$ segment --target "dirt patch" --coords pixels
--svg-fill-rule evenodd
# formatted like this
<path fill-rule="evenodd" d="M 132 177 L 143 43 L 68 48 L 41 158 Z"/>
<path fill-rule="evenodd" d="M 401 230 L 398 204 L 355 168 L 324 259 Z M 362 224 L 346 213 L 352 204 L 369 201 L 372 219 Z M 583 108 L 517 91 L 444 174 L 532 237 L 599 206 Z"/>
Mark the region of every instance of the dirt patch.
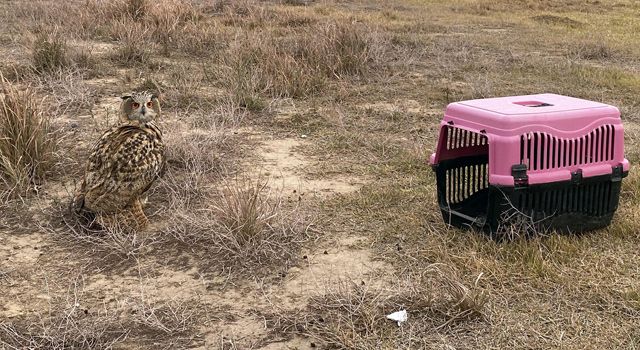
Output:
<path fill-rule="evenodd" d="M 117 48 L 117 45 L 113 43 L 101 42 L 81 40 L 76 40 L 69 43 L 71 45 L 83 50 L 87 50 L 89 52 L 96 55 L 105 55 L 111 52 Z"/>
<path fill-rule="evenodd" d="M 0 249 L 0 260 L 3 261 L 3 267 L 7 266 L 13 263 L 26 264 L 33 264 L 41 254 L 41 250 L 47 244 L 43 243 L 44 237 L 40 234 L 34 233 L 36 234 L 8 235 L 2 242 L 2 246 Z"/>
<path fill-rule="evenodd" d="M 297 336 L 292 339 L 284 342 L 277 342 L 269 344 L 258 349 L 262 350 L 297 350 L 313 348 L 314 347 L 310 344 L 314 343 L 308 339 L 304 338 Z"/>
<path fill-rule="evenodd" d="M 215 328 L 215 331 L 207 334 L 205 337 L 205 343 L 202 349 L 219 348 L 225 349 L 246 348 L 250 349 L 255 347 L 266 334 L 267 332 L 264 322 L 244 315 L 243 317 L 235 320 L 226 321 L 214 327 L 206 327 L 206 331 L 210 331 Z"/>
<path fill-rule="evenodd" d="M 388 112 L 397 112 L 420 113 L 424 113 L 424 108 L 420 102 L 410 99 L 406 99 L 408 100 L 397 101 L 393 103 L 385 102 L 364 103 L 358 107 L 368 110 L 374 110 Z"/>
<path fill-rule="evenodd" d="M 253 173 L 259 176 L 266 177 L 275 188 L 281 188 L 285 194 L 295 194 L 311 196 L 326 196 L 336 194 L 343 194 L 356 191 L 365 183 L 362 179 L 346 176 L 322 179 L 311 179 L 306 176 L 309 169 L 314 166 L 313 160 L 300 154 L 300 149 L 313 142 L 313 140 L 288 138 L 282 139 L 265 139 L 259 134 L 255 134 L 251 137 L 260 144 L 257 154 L 263 159 L 259 165 L 253 167 Z"/>
<path fill-rule="evenodd" d="M 343 246 L 339 246 L 334 250 L 329 250 L 312 255 L 307 256 L 308 263 L 307 266 L 300 268 L 290 268 L 289 273 L 292 277 L 286 281 L 282 287 L 283 292 L 280 292 L 288 302 L 290 307 L 302 307 L 306 305 L 308 298 L 315 295 L 335 283 L 347 280 L 355 281 L 368 280 L 367 275 L 386 266 L 382 262 L 374 261 L 370 250 L 366 249 L 350 249 Z"/>

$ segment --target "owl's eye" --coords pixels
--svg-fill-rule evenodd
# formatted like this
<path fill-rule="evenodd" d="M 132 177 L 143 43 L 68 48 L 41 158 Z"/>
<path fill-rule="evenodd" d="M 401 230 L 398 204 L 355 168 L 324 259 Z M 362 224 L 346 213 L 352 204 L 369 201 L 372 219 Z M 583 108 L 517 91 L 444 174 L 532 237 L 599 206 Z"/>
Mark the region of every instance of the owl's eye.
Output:
<path fill-rule="evenodd" d="M 150 108 L 151 108 L 153 104 L 154 103 L 150 101 L 146 103 L 146 106 Z"/>
<path fill-rule="evenodd" d="M 140 104 L 136 102 L 133 102 L 132 104 L 132 108 L 136 109 L 140 107 Z"/>

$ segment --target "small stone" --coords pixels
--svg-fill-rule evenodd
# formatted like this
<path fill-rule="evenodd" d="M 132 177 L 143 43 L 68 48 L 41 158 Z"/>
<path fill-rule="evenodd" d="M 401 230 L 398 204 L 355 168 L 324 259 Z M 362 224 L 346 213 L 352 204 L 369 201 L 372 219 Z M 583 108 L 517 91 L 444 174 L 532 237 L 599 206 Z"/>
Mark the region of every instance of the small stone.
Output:
<path fill-rule="evenodd" d="M 309 137 L 305 134 L 301 135 L 301 138 L 305 138 Z"/>

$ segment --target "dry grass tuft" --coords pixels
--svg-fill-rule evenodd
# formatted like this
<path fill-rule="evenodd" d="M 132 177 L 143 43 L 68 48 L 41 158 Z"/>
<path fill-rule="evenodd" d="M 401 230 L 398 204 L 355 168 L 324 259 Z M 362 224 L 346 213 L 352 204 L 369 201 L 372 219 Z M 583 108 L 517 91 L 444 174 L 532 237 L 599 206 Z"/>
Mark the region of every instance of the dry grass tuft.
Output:
<path fill-rule="evenodd" d="M 370 28 L 353 24 L 331 23 L 330 24 L 310 27 L 295 35 L 278 38 L 262 35 L 254 35 L 243 38 L 232 45 L 228 55 L 222 56 L 222 64 L 227 67 L 227 71 L 220 74 L 224 85 L 231 87 L 232 94 L 237 104 L 251 110 L 259 110 L 265 107 L 261 97 L 265 95 L 274 98 L 304 98 L 318 92 L 324 87 L 328 79 L 341 79 L 351 77 L 363 77 L 373 69 L 378 62 L 378 53 L 383 47 L 374 35 L 369 33 Z"/>
<path fill-rule="evenodd" d="M 52 34 L 41 33 L 34 42 L 32 57 L 32 64 L 36 72 L 40 74 L 50 73 L 67 67 L 70 63 L 68 56 L 68 51 L 66 43 L 61 34 L 55 32 Z"/>
<path fill-rule="evenodd" d="M 231 248 L 235 251 L 242 253 L 255 247 L 259 247 L 261 242 L 265 237 L 266 232 L 272 230 L 274 219 L 278 214 L 280 203 L 278 199 L 272 203 L 263 194 L 266 189 L 266 183 L 257 183 L 253 185 L 241 187 L 226 185 L 222 192 L 222 195 L 218 203 L 212 207 L 214 215 L 220 219 L 219 223 L 221 231 L 230 238 Z"/>
<path fill-rule="evenodd" d="M 524 213 L 512 206 L 509 210 L 505 211 L 500 218 L 500 224 L 495 233 L 492 234 L 492 238 L 496 239 L 499 241 L 514 241 L 520 239 L 525 239 L 537 237 L 544 237 L 549 236 L 550 232 L 545 231 L 541 223 L 544 219 L 538 221 L 534 220 L 531 216 Z"/>
<path fill-rule="evenodd" d="M 287 209 L 278 194 L 271 193 L 266 184 L 262 182 L 239 181 L 224 184 L 213 205 L 193 211 L 183 211 L 176 215 L 164 232 L 193 251 L 204 256 L 207 265 L 231 273 L 260 275 L 273 273 L 274 269 L 285 270 L 292 263 L 301 246 L 309 237 L 310 226 L 299 208 Z"/>
<path fill-rule="evenodd" d="M 140 20 L 148 13 L 149 5 L 148 0 L 127 0 L 126 5 L 126 10 L 128 15 L 134 20 Z"/>
<path fill-rule="evenodd" d="M 174 211 L 191 210 L 204 206 L 204 201 L 211 193 L 227 167 L 232 166 L 227 160 L 239 151 L 233 147 L 235 141 L 228 125 L 224 120 L 225 114 L 213 112 L 184 113 L 183 119 L 191 119 L 191 125 L 176 124 L 170 125 L 171 131 L 166 133 L 165 142 L 167 146 L 167 170 L 163 178 L 159 180 L 159 185 L 151 189 L 151 195 L 163 199 L 162 208 L 157 209 L 162 213 L 168 211 L 171 215 Z M 155 205 L 155 201 L 151 201 L 150 205 Z"/>
<path fill-rule="evenodd" d="M 348 25 L 336 23 L 321 28 L 320 33 L 322 39 L 318 46 L 310 45 L 305 45 L 306 49 L 314 50 L 314 46 L 318 51 L 313 51 L 306 53 L 310 61 L 319 64 L 325 61 L 323 69 L 325 73 L 330 76 L 341 77 L 347 75 L 357 75 L 362 76 L 369 71 L 376 59 L 376 48 L 373 46 L 374 38 L 371 34 L 372 28 L 361 27 L 353 24 Z M 311 40 L 307 43 L 311 44 Z"/>
<path fill-rule="evenodd" d="M 433 264 L 432 267 L 437 274 L 445 291 L 449 294 L 453 303 L 450 308 L 457 311 L 457 313 L 452 314 L 447 322 L 438 327 L 441 328 L 446 326 L 455 321 L 472 317 L 483 316 L 485 307 L 489 299 L 488 294 L 482 289 L 477 286 L 481 275 L 477 278 L 474 285 L 470 288 L 465 285 L 455 270 L 448 266 L 443 264 L 437 265 Z"/>
<path fill-rule="evenodd" d="M 205 84 L 203 75 L 199 66 L 194 64 L 192 65 L 183 64 L 176 66 L 167 72 L 167 78 L 168 86 L 163 94 L 163 106 L 174 109 L 179 109 L 188 111 L 197 110 L 205 110 L 209 108 L 213 108 L 212 104 L 205 99 L 200 92 L 200 88 Z M 202 105 L 208 103 L 207 105 Z"/>
<path fill-rule="evenodd" d="M 601 60 L 614 59 L 618 55 L 618 51 L 603 40 L 594 40 L 570 43 L 567 55 L 569 58 L 591 60 Z"/>
<path fill-rule="evenodd" d="M 435 179 L 426 162 L 436 142 L 437 126 L 446 103 L 469 98 L 553 92 L 619 105 L 625 124 L 625 154 L 634 165 L 639 160 L 638 37 L 634 30 L 638 8 L 633 1 L 519 0 L 432 2 L 264 0 L 90 0 L 76 1 L 20 0 L 0 4 L 0 40 L 6 60 L 1 69 L 14 82 L 31 86 L 35 96 L 52 95 L 46 102 L 71 132 L 62 142 L 69 159 L 84 159 L 92 137 L 113 120 L 116 100 L 108 98 L 149 78 L 139 88 L 160 90 L 167 116 L 160 121 L 165 132 L 169 162 L 166 176 L 151 188 L 145 210 L 152 222 L 148 236 L 124 230 L 90 231 L 80 223 L 59 224 L 61 193 L 82 169 L 74 162 L 56 156 L 55 181 L 48 174 L 37 198 L 0 201 L 0 254 L 10 257 L 0 270 L 0 292 L 10 296 L 17 287 L 25 304 L 23 316 L 0 320 L 0 348 L 193 348 L 203 333 L 221 330 L 227 338 L 209 347 L 234 348 L 262 346 L 297 334 L 323 348 L 392 349 L 511 348 L 638 348 L 637 320 L 640 312 L 635 244 L 639 241 L 638 216 L 640 177 L 633 172 L 624 180 L 619 211 L 610 227 L 588 235 L 541 236 L 531 218 L 520 216 L 504 227 L 505 243 L 445 226 L 435 200 Z M 268 135 L 280 139 L 300 138 L 300 147 L 265 150 L 306 183 L 298 194 L 310 207 L 297 207 L 260 181 L 229 181 L 254 161 L 255 139 Z M 337 259 L 358 250 L 353 259 L 375 259 L 374 266 L 385 266 L 363 282 L 357 278 L 336 284 L 312 297 L 298 285 L 314 274 L 314 267 L 286 270 L 304 260 L 298 253 L 316 254 L 334 241 Z M 49 311 L 34 278 L 79 268 L 90 273 L 91 295 L 86 308 L 54 307 Z M 245 334 L 271 301 L 282 307 L 301 306 L 266 318 L 268 327 L 280 334 Z M 135 269 L 151 277 L 139 287 L 158 291 L 151 299 L 137 298 L 131 274 Z M 322 220 L 323 239 L 316 244 L 308 227 L 307 210 L 314 210 Z M 237 300 L 236 295 L 254 281 L 267 286 L 287 277 L 292 279 Z M 405 307 L 410 319 L 399 327 L 384 316 Z M 206 323 L 197 314 L 215 302 L 228 314 L 208 313 Z M 42 178 L 28 169 L 21 172 L 27 190 Z M 3 167 L 0 182 L 11 188 Z M 339 262 L 329 253 L 321 262 Z M 348 275 L 361 264 L 343 267 Z M 179 302 L 161 300 L 174 293 Z M 51 303 L 63 292 L 54 290 Z"/>
<path fill-rule="evenodd" d="M 225 38 L 223 29 L 216 22 L 210 23 L 188 22 L 180 27 L 181 31 L 178 35 L 181 39 L 170 42 L 167 46 L 173 45 L 177 49 L 196 56 L 212 58 L 217 58 L 218 56 L 226 46 L 227 39 Z"/>
<path fill-rule="evenodd" d="M 149 29 L 141 23 L 126 18 L 119 21 L 115 30 L 120 45 L 112 55 L 112 60 L 123 65 L 140 64 L 148 63 L 156 46 L 153 43 L 146 40 L 149 34 Z"/>
<path fill-rule="evenodd" d="M 580 28 L 584 26 L 584 23 L 570 18 L 565 16 L 549 15 L 540 15 L 532 17 L 534 21 L 545 24 L 564 26 L 571 28 Z"/>
<path fill-rule="evenodd" d="M 51 123 L 51 117 L 44 112 L 42 103 L 31 89 L 22 90 L 1 78 L 3 93 L 0 97 L 0 180 L 4 188 L 3 197 L 14 193 L 22 195 L 42 182 L 54 163 L 58 144 L 57 135 Z"/>

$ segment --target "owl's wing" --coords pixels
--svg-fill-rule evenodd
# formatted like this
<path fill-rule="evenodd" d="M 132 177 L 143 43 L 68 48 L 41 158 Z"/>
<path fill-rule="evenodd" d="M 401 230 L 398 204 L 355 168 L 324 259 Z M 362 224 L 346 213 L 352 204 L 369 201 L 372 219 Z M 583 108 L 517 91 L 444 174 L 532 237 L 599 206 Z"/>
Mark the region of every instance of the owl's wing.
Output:
<path fill-rule="evenodd" d="M 164 166 L 164 147 L 158 135 L 134 126 L 127 125 L 111 129 L 104 134 L 95 146 L 89 160 L 85 177 L 84 189 L 86 206 L 93 210 L 109 211 L 121 209 L 138 196 L 146 191 L 160 174 Z"/>

